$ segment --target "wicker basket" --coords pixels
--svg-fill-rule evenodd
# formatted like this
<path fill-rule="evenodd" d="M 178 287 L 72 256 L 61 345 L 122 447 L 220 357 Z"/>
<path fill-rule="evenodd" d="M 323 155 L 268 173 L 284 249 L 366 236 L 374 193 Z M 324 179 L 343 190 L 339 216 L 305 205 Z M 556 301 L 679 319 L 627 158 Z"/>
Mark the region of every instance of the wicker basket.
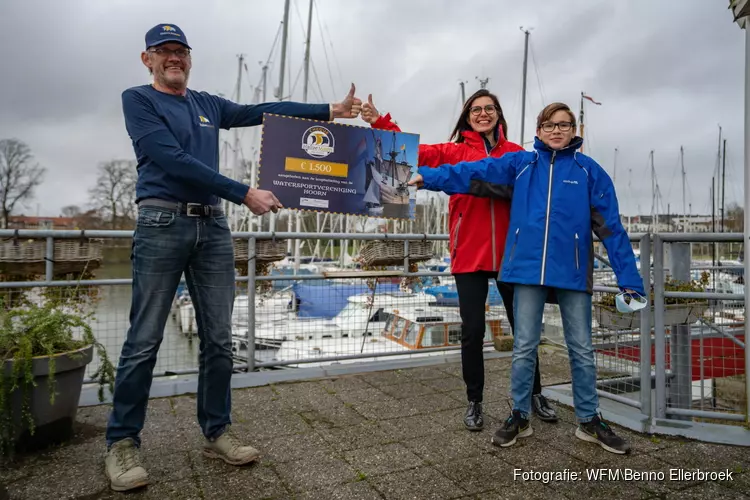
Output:
<path fill-rule="evenodd" d="M 362 264 L 366 266 L 379 266 L 402 265 L 405 259 L 404 252 L 404 241 L 396 240 L 376 240 L 366 242 L 360 250 L 359 259 Z M 410 262 L 416 262 L 429 260 L 433 257 L 432 248 L 432 243 L 427 240 L 409 240 L 409 256 Z"/>
<path fill-rule="evenodd" d="M 46 240 L 42 239 L 22 240 L 13 238 L 0 241 L 0 270 L 5 274 L 19 275 L 28 274 L 44 274 L 46 269 Z M 85 270 L 92 270 L 97 268 L 101 265 L 103 252 L 103 239 L 87 239 L 61 240 L 55 240 L 54 245 L 53 270 L 54 274 L 80 273 Z"/>
<path fill-rule="evenodd" d="M 256 249 L 256 261 L 261 262 L 273 262 L 282 260 L 286 257 L 287 251 L 287 240 L 256 240 L 255 251 Z M 248 258 L 248 241 L 243 239 L 234 239 L 234 255 L 236 264 L 247 264 Z"/>

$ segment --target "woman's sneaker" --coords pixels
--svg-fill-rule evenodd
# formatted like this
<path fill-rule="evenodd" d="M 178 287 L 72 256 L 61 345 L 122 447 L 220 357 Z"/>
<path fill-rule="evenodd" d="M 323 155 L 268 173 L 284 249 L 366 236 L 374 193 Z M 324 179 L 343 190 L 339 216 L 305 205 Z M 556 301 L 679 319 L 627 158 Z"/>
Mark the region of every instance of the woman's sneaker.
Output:
<path fill-rule="evenodd" d="M 501 427 L 497 430 L 491 440 L 492 444 L 502 447 L 508 447 L 514 445 L 518 437 L 527 437 L 532 436 L 533 432 L 528 419 L 523 418 L 519 410 L 513 410 L 511 414 L 505 421 Z"/>
<path fill-rule="evenodd" d="M 581 423 L 576 430 L 575 436 L 582 440 L 589 442 L 598 443 L 604 450 L 617 454 L 627 454 L 630 450 L 630 445 L 622 438 L 617 436 L 609 425 L 605 422 L 597 415 L 590 421 L 586 423 Z"/>

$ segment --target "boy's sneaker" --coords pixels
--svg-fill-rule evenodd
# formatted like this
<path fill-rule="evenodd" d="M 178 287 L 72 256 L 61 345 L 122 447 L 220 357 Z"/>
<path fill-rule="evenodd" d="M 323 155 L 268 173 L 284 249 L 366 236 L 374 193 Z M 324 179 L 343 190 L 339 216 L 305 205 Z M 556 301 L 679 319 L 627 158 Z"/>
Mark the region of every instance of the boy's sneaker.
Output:
<path fill-rule="evenodd" d="M 105 467 L 107 476 L 110 481 L 110 487 L 115 491 L 125 491 L 146 486 L 149 482 L 149 477 L 147 471 L 142 467 L 139 454 L 139 450 L 132 439 L 126 437 L 126 439 L 113 443 L 107 452 L 105 460 Z"/>
<path fill-rule="evenodd" d="M 622 438 L 617 436 L 609 425 L 605 422 L 597 415 L 590 421 L 586 423 L 581 423 L 576 430 L 575 436 L 582 440 L 599 444 L 604 450 L 617 454 L 627 454 L 630 450 L 630 445 Z"/>
<path fill-rule="evenodd" d="M 505 421 L 501 427 L 497 430 L 491 440 L 492 444 L 502 447 L 508 447 L 514 445 L 518 437 L 527 437 L 532 436 L 533 432 L 528 419 L 523 418 L 519 410 L 513 410 L 511 414 Z"/>

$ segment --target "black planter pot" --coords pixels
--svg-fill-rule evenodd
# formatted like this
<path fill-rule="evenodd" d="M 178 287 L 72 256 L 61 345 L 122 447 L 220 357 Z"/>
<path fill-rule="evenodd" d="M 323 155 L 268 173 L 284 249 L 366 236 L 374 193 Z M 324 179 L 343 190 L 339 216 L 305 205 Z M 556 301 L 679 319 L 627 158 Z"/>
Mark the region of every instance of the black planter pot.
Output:
<path fill-rule="evenodd" d="M 43 356 L 33 358 L 32 365 L 35 387 L 26 386 L 24 390 L 29 397 L 29 409 L 35 423 L 35 428 L 32 436 L 26 419 L 21 419 L 22 397 L 22 390 L 17 390 L 12 394 L 11 401 L 15 434 L 16 449 L 20 452 L 34 451 L 69 440 L 72 435 L 86 367 L 93 357 L 93 346 L 89 345 L 80 349 L 66 353 L 55 355 L 54 377 L 55 381 L 55 402 L 51 404 L 49 381 L 49 357 Z M 5 361 L 5 376 L 10 378 L 13 360 Z"/>

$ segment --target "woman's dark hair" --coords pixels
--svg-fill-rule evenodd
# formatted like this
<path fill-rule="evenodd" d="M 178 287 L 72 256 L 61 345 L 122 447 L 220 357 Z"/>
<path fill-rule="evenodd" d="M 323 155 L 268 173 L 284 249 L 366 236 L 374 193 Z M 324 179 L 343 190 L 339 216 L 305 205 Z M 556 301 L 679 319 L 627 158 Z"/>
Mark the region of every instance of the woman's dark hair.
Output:
<path fill-rule="evenodd" d="M 468 130 L 472 130 L 468 122 L 470 109 L 474 100 L 481 97 L 490 97 L 497 109 L 498 117 L 498 122 L 502 127 L 504 136 L 507 140 L 508 132 L 508 127 L 501 107 L 497 96 L 485 89 L 480 89 L 467 99 L 464 104 L 460 115 L 449 140 L 459 143 L 464 142 L 464 138 L 461 132 Z"/>

